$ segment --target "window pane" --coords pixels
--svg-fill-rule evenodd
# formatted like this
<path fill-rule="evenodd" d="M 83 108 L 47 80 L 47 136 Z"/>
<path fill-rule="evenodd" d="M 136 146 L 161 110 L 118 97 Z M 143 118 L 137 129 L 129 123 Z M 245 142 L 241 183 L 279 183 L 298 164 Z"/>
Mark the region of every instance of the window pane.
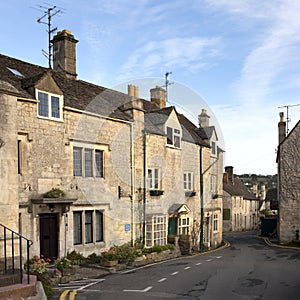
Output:
<path fill-rule="evenodd" d="M 86 211 L 85 214 L 85 243 L 91 243 L 92 241 L 92 211 Z"/>
<path fill-rule="evenodd" d="M 96 242 L 103 241 L 103 212 L 99 211 L 96 211 Z"/>
<path fill-rule="evenodd" d="M 81 212 L 74 212 L 73 215 L 73 230 L 74 245 L 78 244 L 82 244 L 82 225 Z"/>
<path fill-rule="evenodd" d="M 55 118 L 60 118 L 60 113 L 59 98 L 54 96 L 51 96 L 51 109 L 52 117 Z"/>
<path fill-rule="evenodd" d="M 156 189 L 160 188 L 159 187 L 159 170 L 158 169 L 154 169 L 155 176 L 154 187 Z"/>
<path fill-rule="evenodd" d="M 96 173 L 96 177 L 103 177 L 103 151 L 97 150 L 95 152 Z"/>
<path fill-rule="evenodd" d="M 93 150 L 91 149 L 85 149 L 85 177 L 91 177 L 93 176 L 92 163 L 92 154 Z"/>
<path fill-rule="evenodd" d="M 169 127 L 167 127 L 167 144 L 173 145 L 173 129 Z"/>
<path fill-rule="evenodd" d="M 152 169 L 148 169 L 148 188 L 151 189 L 153 188 L 153 180 L 152 182 L 153 178 L 152 180 L 153 173 L 153 170 Z"/>
<path fill-rule="evenodd" d="M 74 176 L 82 176 L 82 149 L 83 148 L 75 147 L 73 149 L 73 170 Z"/>
<path fill-rule="evenodd" d="M 38 92 L 38 101 L 39 99 L 38 108 L 38 115 L 41 116 L 48 117 L 49 115 L 48 98 L 48 94 L 40 92 Z"/>

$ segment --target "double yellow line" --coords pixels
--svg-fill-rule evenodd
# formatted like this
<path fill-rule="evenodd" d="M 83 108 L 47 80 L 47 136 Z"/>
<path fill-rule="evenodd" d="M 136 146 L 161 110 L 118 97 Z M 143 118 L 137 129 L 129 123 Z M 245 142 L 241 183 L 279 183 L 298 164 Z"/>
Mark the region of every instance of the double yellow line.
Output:
<path fill-rule="evenodd" d="M 74 300 L 75 298 L 76 293 L 77 295 L 77 290 L 69 291 L 71 290 L 66 290 L 61 294 L 59 299 L 61 300 L 65 300 L 69 292 L 71 293 L 69 295 L 69 300 Z"/>

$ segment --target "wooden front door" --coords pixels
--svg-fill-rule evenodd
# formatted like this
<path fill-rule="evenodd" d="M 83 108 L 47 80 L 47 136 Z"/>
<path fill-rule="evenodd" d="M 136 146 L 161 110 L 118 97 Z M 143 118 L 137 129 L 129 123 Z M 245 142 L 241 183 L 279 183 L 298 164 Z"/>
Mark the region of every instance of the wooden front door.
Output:
<path fill-rule="evenodd" d="M 58 257 L 58 227 L 57 214 L 41 214 L 39 220 L 40 218 L 40 254 L 44 256 L 46 258 L 54 259 Z"/>

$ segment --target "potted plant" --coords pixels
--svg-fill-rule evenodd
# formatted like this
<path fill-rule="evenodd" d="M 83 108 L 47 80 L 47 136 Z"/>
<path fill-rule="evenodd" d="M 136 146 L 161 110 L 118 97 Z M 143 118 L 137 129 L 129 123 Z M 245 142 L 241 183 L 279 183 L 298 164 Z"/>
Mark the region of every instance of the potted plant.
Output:
<path fill-rule="evenodd" d="M 100 264 L 103 266 L 108 267 L 116 266 L 118 263 L 118 257 L 116 251 L 117 250 L 113 247 L 106 252 L 103 252 L 101 256 L 101 260 Z"/>

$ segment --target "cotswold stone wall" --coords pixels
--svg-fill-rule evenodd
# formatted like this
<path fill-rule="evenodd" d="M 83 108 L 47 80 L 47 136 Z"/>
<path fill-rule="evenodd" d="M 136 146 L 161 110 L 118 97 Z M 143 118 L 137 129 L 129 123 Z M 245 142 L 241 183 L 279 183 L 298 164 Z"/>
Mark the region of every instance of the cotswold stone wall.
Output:
<path fill-rule="evenodd" d="M 131 222 L 131 200 L 130 196 L 131 190 L 131 159 L 130 155 L 131 145 L 130 124 L 83 114 L 64 109 L 64 116 L 62 121 L 55 121 L 37 117 L 37 101 L 18 101 L 18 123 L 18 137 L 20 141 L 21 157 L 21 174 L 15 180 L 16 186 L 15 191 L 19 190 L 19 194 L 21 218 L 21 226 L 28 237 L 34 241 L 32 248 L 32 254 L 39 254 L 39 218 L 38 213 L 50 213 L 49 207 L 45 205 L 40 206 L 39 210 L 32 211 L 31 199 L 40 197 L 46 192 L 53 188 L 59 188 L 65 192 L 66 198 L 77 199 L 70 208 L 69 212 L 63 213 L 61 207 L 55 206 L 53 213 L 58 214 L 59 232 L 59 256 L 75 250 L 86 255 L 104 248 L 108 248 L 116 244 L 122 244 L 130 241 L 131 233 L 125 230 L 125 225 Z M 86 210 L 99 210 L 104 212 L 104 242 L 75 246 L 73 242 L 73 211 L 84 211 Z M 104 178 L 88 177 L 73 177 L 73 146 L 104 150 Z M 17 152 L 16 145 L 17 137 L 15 134 L 15 157 Z M 17 162 L 16 156 L 13 162 Z"/>
<path fill-rule="evenodd" d="M 278 166 L 279 174 L 279 224 L 279 236 L 280 242 L 285 243 L 296 239 L 296 230 L 300 231 L 300 187 L 299 183 L 300 165 L 300 154 L 299 150 L 300 144 L 300 122 L 290 133 L 284 141 L 279 147 L 279 162 Z"/>
<path fill-rule="evenodd" d="M 17 102 L 16 97 L 0 93 L 0 167 L 0 223 L 15 231 L 18 231 L 18 187 L 17 144 L 17 128 L 16 124 L 17 114 Z"/>

